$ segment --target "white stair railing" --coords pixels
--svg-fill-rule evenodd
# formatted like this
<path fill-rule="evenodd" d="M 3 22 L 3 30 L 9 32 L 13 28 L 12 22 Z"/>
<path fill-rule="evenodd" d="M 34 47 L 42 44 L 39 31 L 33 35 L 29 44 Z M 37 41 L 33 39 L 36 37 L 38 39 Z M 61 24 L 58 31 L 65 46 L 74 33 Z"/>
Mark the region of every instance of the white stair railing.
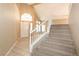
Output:
<path fill-rule="evenodd" d="M 38 25 L 40 26 L 38 26 L 34 29 L 31 31 L 30 32 L 30 36 L 29 34 L 30 39 L 29 42 L 30 40 L 29 45 L 29 52 L 31 53 L 34 46 L 45 34 L 49 32 L 48 26 L 49 28 L 49 24 L 48 20 L 46 20 L 44 21 L 40 24 Z M 41 30 L 39 29 L 42 28 Z"/>

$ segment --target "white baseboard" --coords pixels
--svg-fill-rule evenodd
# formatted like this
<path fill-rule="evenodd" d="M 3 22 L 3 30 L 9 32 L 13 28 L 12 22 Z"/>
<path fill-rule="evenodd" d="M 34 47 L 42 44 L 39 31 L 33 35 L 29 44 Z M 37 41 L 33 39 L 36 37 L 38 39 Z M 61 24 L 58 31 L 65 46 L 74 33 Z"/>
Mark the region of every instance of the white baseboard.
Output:
<path fill-rule="evenodd" d="M 6 56 L 10 53 L 15 46 L 17 42 L 16 40 L 11 47 L 5 55 Z"/>

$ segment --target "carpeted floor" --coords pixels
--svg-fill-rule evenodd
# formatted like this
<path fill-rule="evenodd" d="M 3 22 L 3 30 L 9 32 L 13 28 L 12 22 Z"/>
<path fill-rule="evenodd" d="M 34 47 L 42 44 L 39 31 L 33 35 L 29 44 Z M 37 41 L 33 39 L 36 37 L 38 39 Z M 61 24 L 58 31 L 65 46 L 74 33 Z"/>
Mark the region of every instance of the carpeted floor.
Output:
<path fill-rule="evenodd" d="M 74 43 L 72 39 L 70 31 L 68 25 L 52 25 L 50 31 L 49 35 L 44 38 L 43 39 L 42 37 L 43 41 L 41 41 L 36 45 L 38 46 L 34 47 L 31 55 L 34 56 L 75 56 L 76 54 Z"/>

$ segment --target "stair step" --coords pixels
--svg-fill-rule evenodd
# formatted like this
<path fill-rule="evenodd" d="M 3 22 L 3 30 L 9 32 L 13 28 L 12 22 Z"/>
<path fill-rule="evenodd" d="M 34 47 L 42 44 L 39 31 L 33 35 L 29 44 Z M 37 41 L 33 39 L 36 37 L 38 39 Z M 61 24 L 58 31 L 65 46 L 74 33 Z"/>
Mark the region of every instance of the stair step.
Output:
<path fill-rule="evenodd" d="M 38 51 L 38 54 L 35 50 L 32 55 L 35 56 L 35 55 L 38 56 L 73 56 L 71 55 L 75 56 L 76 55 L 75 52 L 71 53 L 69 53 L 69 54 L 64 52 L 64 54 L 62 51 L 58 50 L 54 49 L 56 50 L 52 49 L 53 50 L 47 50 L 47 48 L 43 48 L 42 50 L 42 46 L 40 50 L 39 47 L 37 51 Z M 59 51 L 61 52 L 58 52 Z"/>
<path fill-rule="evenodd" d="M 54 40 L 61 40 L 59 41 L 63 40 L 68 42 L 72 42 L 74 41 L 70 38 L 66 38 L 60 37 L 56 38 L 58 37 L 49 37 L 49 39 Z"/>
<path fill-rule="evenodd" d="M 38 47 L 42 46 L 40 47 L 46 47 L 50 48 L 51 46 L 51 49 L 56 49 L 66 51 L 70 52 L 70 53 L 74 52 L 74 48 L 70 47 L 72 48 L 69 47 L 69 48 L 65 46 L 61 46 L 53 44 L 54 45 L 49 44 L 51 45 L 45 44 L 43 44 Z"/>
<path fill-rule="evenodd" d="M 41 45 L 44 44 L 53 45 L 57 45 L 61 47 L 63 46 L 69 48 L 73 48 L 74 46 L 70 44 L 63 43 L 59 42 L 54 42 L 56 41 L 53 42 L 49 41 L 51 42 L 46 41 L 44 42 L 42 42 Z"/>
<path fill-rule="evenodd" d="M 73 55 L 73 54 L 67 51 L 65 51 L 53 48 L 54 49 L 46 47 L 41 47 L 41 46 L 37 49 L 40 49 L 36 51 L 41 52 L 41 55 L 43 53 L 47 53 L 49 56 L 51 53 L 51 56 L 53 52 L 55 56 L 56 55 L 58 55 L 56 54 L 61 55 Z"/>
<path fill-rule="evenodd" d="M 75 49 L 72 38 L 71 37 L 70 29 L 69 29 L 68 25 L 52 25 L 50 31 L 49 36 L 46 38 L 41 38 L 44 40 L 39 43 L 41 44 L 36 45 L 38 46 L 34 48 L 32 54 L 32 55 L 41 56 L 72 56 L 76 55 Z"/>

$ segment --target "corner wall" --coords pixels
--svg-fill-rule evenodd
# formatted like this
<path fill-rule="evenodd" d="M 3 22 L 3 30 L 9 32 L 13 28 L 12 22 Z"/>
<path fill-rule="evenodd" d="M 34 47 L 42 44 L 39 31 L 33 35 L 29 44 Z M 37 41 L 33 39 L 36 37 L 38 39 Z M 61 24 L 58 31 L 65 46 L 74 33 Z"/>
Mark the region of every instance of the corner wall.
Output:
<path fill-rule="evenodd" d="M 76 4 L 72 4 L 72 6 L 69 18 L 69 24 L 71 29 L 74 42 L 75 42 L 76 48 L 78 54 L 79 56 L 79 3 L 74 3 Z"/>

